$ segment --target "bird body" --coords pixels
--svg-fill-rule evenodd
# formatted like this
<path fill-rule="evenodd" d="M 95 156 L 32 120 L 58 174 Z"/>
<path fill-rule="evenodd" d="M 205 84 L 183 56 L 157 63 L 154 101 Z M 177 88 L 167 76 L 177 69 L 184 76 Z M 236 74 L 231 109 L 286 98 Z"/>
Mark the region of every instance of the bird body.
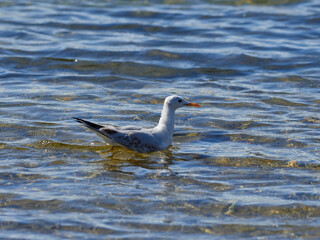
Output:
<path fill-rule="evenodd" d="M 200 107 L 200 105 L 193 103 L 191 103 L 182 98 L 178 96 L 168 96 L 165 100 L 161 115 L 159 122 L 157 126 L 153 128 L 146 128 L 131 126 L 121 127 L 117 127 L 110 125 L 99 125 L 79 118 L 75 118 L 75 120 L 92 130 L 103 140 L 107 143 L 111 145 L 119 145 L 137 152 L 140 153 L 147 153 L 164 150 L 172 144 L 173 135 L 174 127 L 174 122 L 175 110 L 180 107 L 187 106 Z"/>

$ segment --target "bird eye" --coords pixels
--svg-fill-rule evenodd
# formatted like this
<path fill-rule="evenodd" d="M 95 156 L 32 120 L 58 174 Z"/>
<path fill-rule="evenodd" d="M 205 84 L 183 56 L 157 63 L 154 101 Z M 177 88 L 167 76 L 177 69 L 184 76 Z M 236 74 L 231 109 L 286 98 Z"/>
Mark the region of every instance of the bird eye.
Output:
<path fill-rule="evenodd" d="M 183 101 L 181 99 L 177 101 L 180 103 Z"/>

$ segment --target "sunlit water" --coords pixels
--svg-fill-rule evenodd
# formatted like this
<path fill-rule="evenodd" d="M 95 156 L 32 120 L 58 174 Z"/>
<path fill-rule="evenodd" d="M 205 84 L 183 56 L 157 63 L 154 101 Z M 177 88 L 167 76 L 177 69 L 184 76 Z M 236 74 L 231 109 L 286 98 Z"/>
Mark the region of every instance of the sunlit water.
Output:
<path fill-rule="evenodd" d="M 8 1 L 0 2 L 0 194 L 0 239 L 255 239 L 320 238 L 320 67 L 320 3 L 316 0 L 305 1 L 293 0 L 274 1 L 270 0 L 188 1 Z M 174 145 L 167 151 L 150 154 L 139 154 L 120 148 L 111 148 L 105 145 L 92 133 L 79 126 L 71 117 L 79 117 L 103 124 L 153 126 L 157 123 L 164 98 L 176 93 L 204 106 L 200 108 L 182 108 L 177 111 Z"/>

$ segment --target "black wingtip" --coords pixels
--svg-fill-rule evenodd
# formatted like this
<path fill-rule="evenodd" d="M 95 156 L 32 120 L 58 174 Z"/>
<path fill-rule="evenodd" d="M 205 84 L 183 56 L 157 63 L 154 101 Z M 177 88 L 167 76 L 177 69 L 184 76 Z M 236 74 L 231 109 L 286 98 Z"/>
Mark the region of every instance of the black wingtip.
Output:
<path fill-rule="evenodd" d="M 81 123 L 85 120 L 79 119 L 81 118 L 72 117 L 74 120 L 80 123 Z"/>
<path fill-rule="evenodd" d="M 100 129 L 102 126 L 88 121 L 84 120 L 80 118 L 73 117 L 74 120 L 78 122 L 85 125 L 86 127 L 96 130 Z"/>

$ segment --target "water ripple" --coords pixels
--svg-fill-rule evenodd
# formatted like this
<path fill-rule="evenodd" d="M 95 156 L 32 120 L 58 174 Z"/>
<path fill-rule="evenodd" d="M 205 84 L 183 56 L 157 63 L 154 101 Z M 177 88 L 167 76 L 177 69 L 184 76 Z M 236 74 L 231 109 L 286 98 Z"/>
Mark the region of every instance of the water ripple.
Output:
<path fill-rule="evenodd" d="M 318 1 L 284 0 L 280 1 L 264 0 L 193 1 L 185 0 L 157 1 L 81 1 L 44 1 L 30 2 L 9 0 L 0 4 L 0 94 L 0 150 L 1 160 L 0 173 L 1 237 L 6 238 L 29 239 L 46 238 L 59 239 L 146 238 L 150 239 L 211 238 L 233 239 L 238 238 L 319 238 L 319 189 L 320 129 L 319 104 L 319 5 Z M 158 121 L 164 97 L 173 94 L 178 94 L 202 105 L 202 109 L 186 108 L 177 110 L 174 143 L 168 150 L 149 154 L 140 154 L 118 147 L 105 146 L 93 133 L 80 127 L 71 117 L 79 117 L 103 124 L 148 126 L 153 127 Z"/>

